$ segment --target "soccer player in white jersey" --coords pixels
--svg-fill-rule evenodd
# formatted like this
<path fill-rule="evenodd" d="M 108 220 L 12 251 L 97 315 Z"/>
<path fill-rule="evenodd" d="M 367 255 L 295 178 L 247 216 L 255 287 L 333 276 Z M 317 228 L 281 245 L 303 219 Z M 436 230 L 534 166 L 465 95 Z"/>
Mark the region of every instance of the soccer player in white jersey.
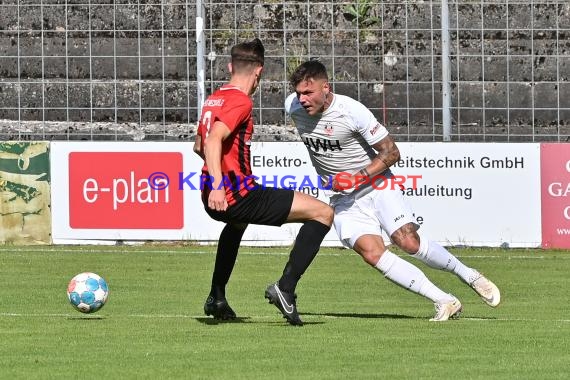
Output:
<path fill-rule="evenodd" d="M 303 63 L 291 74 L 290 82 L 295 91 L 286 99 L 285 106 L 309 152 L 313 166 L 321 177 L 332 179 L 330 201 L 335 211 L 334 225 L 340 239 L 344 245 L 355 250 L 367 263 L 382 273 L 387 278 L 405 289 L 424 296 L 434 302 L 436 313 L 429 321 L 444 321 L 457 318 L 463 309 L 457 298 L 434 285 L 419 268 L 399 257 L 386 248 L 382 236 L 382 229 L 389 235 L 393 243 L 412 256 L 431 267 L 453 273 L 472 288 L 489 306 L 496 307 L 500 302 L 500 292 L 496 285 L 474 269 L 467 266 L 447 250 L 418 231 L 419 226 L 399 187 L 389 186 L 383 187 L 380 182 L 358 186 L 362 179 L 378 177 L 378 181 L 392 177 L 390 167 L 400 159 L 399 149 L 386 129 L 363 104 L 349 97 L 332 93 L 326 68 L 322 63 L 312 60 Z M 339 173 L 344 173 L 341 184 Z"/>

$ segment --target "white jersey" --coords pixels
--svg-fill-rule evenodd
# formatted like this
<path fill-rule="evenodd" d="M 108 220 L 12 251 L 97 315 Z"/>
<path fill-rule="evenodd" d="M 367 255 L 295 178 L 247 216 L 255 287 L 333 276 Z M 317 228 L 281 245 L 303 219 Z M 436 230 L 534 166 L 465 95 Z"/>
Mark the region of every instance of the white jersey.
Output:
<path fill-rule="evenodd" d="M 368 166 L 377 153 L 371 146 L 387 136 L 388 132 L 386 128 L 380 124 L 370 110 L 361 103 L 347 96 L 334 94 L 332 102 L 328 108 L 321 114 L 313 116 L 309 115 L 299 102 L 297 95 L 293 93 L 285 100 L 285 110 L 291 117 L 302 140 L 308 149 L 312 163 L 318 175 L 328 178 L 342 172 L 356 173 L 364 167 Z M 390 174 L 388 170 L 385 174 Z"/>
<path fill-rule="evenodd" d="M 295 93 L 286 99 L 285 109 L 292 119 L 309 152 L 312 163 L 319 175 L 327 177 L 343 172 L 354 173 L 367 166 L 377 154 L 371 146 L 387 136 L 388 132 L 384 126 L 379 123 L 371 112 L 361 103 L 349 97 L 335 94 L 332 102 L 328 109 L 320 115 L 310 116 L 301 105 Z M 334 225 L 339 238 L 345 246 L 352 248 L 360 236 L 368 234 L 382 236 L 382 229 L 389 237 L 402 226 L 409 223 L 417 224 L 413 212 L 405 200 L 401 191 L 396 188 L 373 191 L 375 187 L 367 185 L 354 192 L 345 192 L 337 193 L 325 190 L 325 194 L 331 198 L 331 205 L 335 209 Z M 393 175 L 388 168 L 382 175 L 387 178 Z M 381 180 L 375 183 L 380 185 Z"/>

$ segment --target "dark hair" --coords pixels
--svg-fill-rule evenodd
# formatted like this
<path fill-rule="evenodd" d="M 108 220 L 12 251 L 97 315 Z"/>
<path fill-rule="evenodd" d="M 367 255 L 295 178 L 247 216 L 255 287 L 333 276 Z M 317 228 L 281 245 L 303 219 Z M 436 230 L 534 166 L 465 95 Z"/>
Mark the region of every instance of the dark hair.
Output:
<path fill-rule="evenodd" d="M 232 47 L 231 52 L 231 60 L 234 70 L 239 72 L 245 69 L 250 69 L 257 66 L 264 66 L 264 46 L 259 38 L 255 38 L 254 40 L 237 44 Z"/>
<path fill-rule="evenodd" d="M 328 76 L 326 68 L 322 63 L 316 60 L 310 60 L 303 63 L 297 67 L 290 77 L 290 85 L 294 88 L 301 82 L 310 79 L 323 79 L 328 80 Z"/>

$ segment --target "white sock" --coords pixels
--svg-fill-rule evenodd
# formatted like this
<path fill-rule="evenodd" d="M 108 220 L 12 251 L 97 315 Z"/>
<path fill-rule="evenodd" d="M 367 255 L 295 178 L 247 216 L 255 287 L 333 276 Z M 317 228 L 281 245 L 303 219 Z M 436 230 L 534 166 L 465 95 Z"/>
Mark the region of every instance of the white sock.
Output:
<path fill-rule="evenodd" d="M 433 284 L 420 269 L 407 261 L 399 257 L 386 249 L 375 266 L 387 278 L 398 285 L 408 290 L 421 295 L 435 302 L 447 302 L 452 301 L 454 297 L 446 293 Z"/>
<path fill-rule="evenodd" d="M 418 252 L 413 256 L 432 268 L 438 269 L 454 273 L 465 282 L 470 284 L 478 275 L 477 271 L 464 265 L 460 260 L 439 244 L 429 240 L 420 235 L 420 246 Z"/>

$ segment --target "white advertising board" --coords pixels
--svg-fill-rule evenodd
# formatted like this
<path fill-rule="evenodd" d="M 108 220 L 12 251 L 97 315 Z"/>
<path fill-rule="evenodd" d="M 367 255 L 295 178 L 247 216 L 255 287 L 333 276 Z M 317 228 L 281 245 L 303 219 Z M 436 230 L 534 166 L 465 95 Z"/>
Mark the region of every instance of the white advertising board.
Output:
<path fill-rule="evenodd" d="M 422 225 L 421 229 L 434 240 L 446 245 L 526 247 L 539 247 L 541 243 L 540 176 L 540 144 L 476 143 L 400 143 L 401 159 L 393 168 L 394 173 L 407 176 L 421 175 L 416 189 L 408 189 L 405 194 Z"/>
<path fill-rule="evenodd" d="M 538 247 L 541 243 L 540 177 L 540 144 L 476 143 L 398 143 L 402 159 L 391 169 L 395 174 L 400 176 L 406 187 L 405 196 L 415 212 L 423 234 L 443 245 Z M 290 143 L 269 142 L 256 144 L 252 150 L 252 168 L 255 174 L 268 180 L 279 180 L 278 185 L 282 186 L 293 183 L 299 185 L 308 179 L 316 186 L 316 174 L 310 163 L 309 156 L 303 143 L 297 142 Z M 321 189 L 301 189 L 323 200 L 327 200 Z M 249 233 L 257 233 L 256 228 Z M 331 242 L 336 240 L 336 233 Z"/>
<path fill-rule="evenodd" d="M 116 241 L 155 240 L 175 240 L 205 242 L 216 242 L 224 224 L 213 220 L 204 211 L 200 196 L 200 172 L 204 162 L 192 151 L 193 143 L 141 142 L 53 142 L 51 148 L 52 189 L 55 193 L 52 199 L 52 236 L 55 244 L 97 243 L 108 244 Z M 291 153 L 291 144 L 268 146 L 253 143 L 253 168 L 260 173 L 277 174 L 280 178 L 291 173 L 288 168 L 275 172 L 279 165 L 271 163 L 267 157 L 284 157 L 290 153 L 306 155 L 304 167 L 295 168 L 294 176 L 312 169 L 307 162 L 309 156 L 298 144 Z M 278 227 L 250 225 L 243 238 L 244 245 L 291 245 L 301 225 L 296 223 Z M 335 234 L 332 230 L 326 237 L 325 245 L 339 245 Z M 148 183 L 153 180 L 164 181 L 165 189 L 158 189 Z"/>
<path fill-rule="evenodd" d="M 202 160 L 191 151 L 193 143 L 115 142 L 54 142 L 51 146 L 53 243 L 85 241 L 144 240 L 189 240 L 201 242 L 216 242 L 224 224 L 211 220 L 203 209 L 199 192 Z M 416 189 L 406 189 L 407 198 L 415 211 L 422 230 L 431 239 L 449 245 L 530 247 L 540 246 L 540 144 L 399 143 L 402 159 L 393 169 L 395 174 L 404 176 L 407 188 L 412 185 L 411 178 L 416 177 Z M 304 144 L 300 142 L 253 142 L 252 147 L 252 170 L 265 184 L 286 187 L 292 186 L 326 201 L 316 182 L 317 178 Z M 243 245 L 290 245 L 297 234 L 300 224 L 290 224 L 279 227 L 250 225 L 243 238 Z M 333 229 L 326 237 L 324 246 L 341 246 Z M 149 186 L 149 179 L 168 185 L 161 191 Z"/>

